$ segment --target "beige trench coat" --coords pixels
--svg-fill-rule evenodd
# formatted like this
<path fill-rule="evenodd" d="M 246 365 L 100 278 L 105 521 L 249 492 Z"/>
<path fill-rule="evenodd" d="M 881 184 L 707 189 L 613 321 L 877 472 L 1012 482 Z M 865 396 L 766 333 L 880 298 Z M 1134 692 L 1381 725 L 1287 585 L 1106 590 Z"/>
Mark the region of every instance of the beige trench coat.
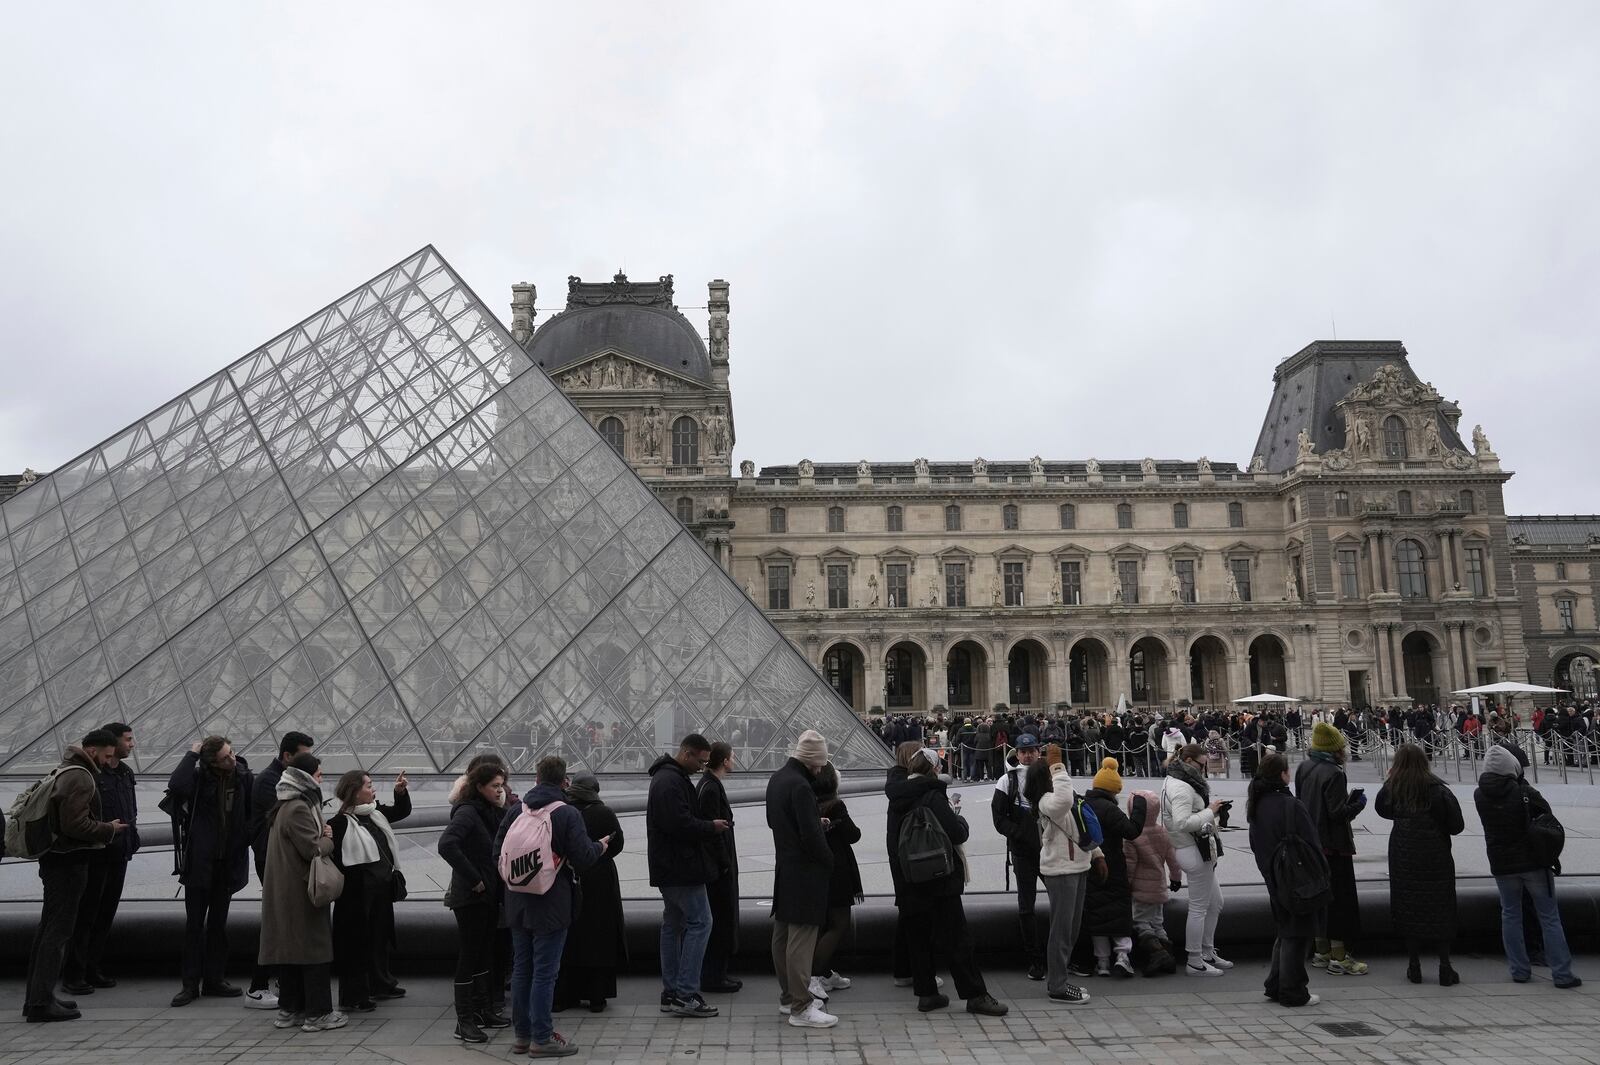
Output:
<path fill-rule="evenodd" d="M 283 803 L 269 830 L 262 894 L 262 917 L 258 961 L 265 965 L 306 965 L 328 963 L 334 960 L 329 907 L 312 907 L 306 887 L 312 856 L 332 854 L 333 842 L 322 835 L 323 821 L 319 810 L 306 800 L 297 798 Z"/>

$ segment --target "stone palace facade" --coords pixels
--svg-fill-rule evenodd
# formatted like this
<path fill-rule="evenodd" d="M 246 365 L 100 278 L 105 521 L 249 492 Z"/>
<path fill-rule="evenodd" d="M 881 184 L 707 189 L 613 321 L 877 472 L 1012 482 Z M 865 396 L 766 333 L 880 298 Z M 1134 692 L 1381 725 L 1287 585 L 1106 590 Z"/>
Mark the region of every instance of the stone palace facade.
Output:
<path fill-rule="evenodd" d="M 540 325 L 533 285 L 514 286 L 513 334 L 839 692 L 860 712 L 1059 705 L 1219 703 L 1259 692 L 1358 704 L 1437 701 L 1459 687 L 1510 679 L 1572 679 L 1596 658 L 1600 536 L 1534 567 L 1529 535 L 1511 533 L 1504 507 L 1505 472 L 1481 427 L 1463 435 L 1459 408 L 1416 375 L 1400 342 L 1317 341 L 1280 362 L 1254 456 L 1242 465 L 1205 459 L 864 460 L 735 467 L 727 281 L 709 283 L 706 336 L 676 309 L 672 277 L 637 283 L 620 274 L 608 283 L 570 279 L 567 307 Z"/>

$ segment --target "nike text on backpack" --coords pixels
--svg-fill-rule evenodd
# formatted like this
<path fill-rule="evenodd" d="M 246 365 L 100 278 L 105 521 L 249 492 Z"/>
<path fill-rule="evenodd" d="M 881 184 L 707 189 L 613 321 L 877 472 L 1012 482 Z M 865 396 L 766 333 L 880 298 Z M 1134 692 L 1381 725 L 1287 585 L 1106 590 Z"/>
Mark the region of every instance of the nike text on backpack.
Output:
<path fill-rule="evenodd" d="M 526 807 L 509 828 L 502 846 L 498 867 L 499 875 L 509 890 L 540 895 L 548 892 L 560 871 L 563 861 L 553 850 L 552 812 L 567 804 L 557 801 L 535 810 Z"/>
<path fill-rule="evenodd" d="M 56 842 L 58 826 L 52 825 L 49 807 L 57 779 L 64 773 L 73 771 L 90 772 L 85 766 L 70 764 L 57 767 L 32 785 L 14 800 L 7 814 L 4 841 L 5 852 L 8 856 L 30 860 L 36 860 L 48 852 Z"/>
<path fill-rule="evenodd" d="M 928 808 L 926 799 L 908 812 L 900 827 L 897 847 L 902 876 L 910 883 L 928 883 L 949 875 L 956 871 L 953 850 L 950 838 L 934 813 Z"/>

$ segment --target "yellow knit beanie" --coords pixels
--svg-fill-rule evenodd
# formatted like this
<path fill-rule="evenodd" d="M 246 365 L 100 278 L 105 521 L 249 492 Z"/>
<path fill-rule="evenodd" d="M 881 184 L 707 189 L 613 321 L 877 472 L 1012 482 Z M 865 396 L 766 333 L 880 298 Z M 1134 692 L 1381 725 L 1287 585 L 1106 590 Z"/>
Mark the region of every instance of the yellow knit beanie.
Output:
<path fill-rule="evenodd" d="M 1310 746 L 1311 750 L 1332 754 L 1344 748 L 1347 742 L 1345 737 L 1337 728 L 1326 722 L 1319 721 L 1313 726 L 1312 738 Z"/>
<path fill-rule="evenodd" d="M 1107 792 L 1114 795 L 1121 792 L 1123 785 L 1122 779 L 1119 773 L 1119 765 L 1117 759 L 1109 758 L 1104 759 L 1099 770 L 1093 778 L 1093 787 Z"/>

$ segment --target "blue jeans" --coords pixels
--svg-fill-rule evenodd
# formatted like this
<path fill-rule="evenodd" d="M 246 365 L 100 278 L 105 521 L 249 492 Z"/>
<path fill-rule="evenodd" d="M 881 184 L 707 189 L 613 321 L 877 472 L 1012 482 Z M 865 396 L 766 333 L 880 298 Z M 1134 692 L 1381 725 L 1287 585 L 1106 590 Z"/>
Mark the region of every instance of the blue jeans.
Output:
<path fill-rule="evenodd" d="M 705 885 L 659 887 L 665 904 L 660 939 L 660 955 L 663 985 L 666 990 L 680 997 L 698 994 L 704 956 L 711 932 L 711 911 Z"/>
<path fill-rule="evenodd" d="M 1525 889 L 1531 898 L 1541 926 L 1546 958 L 1550 965 L 1554 980 L 1564 983 L 1572 978 L 1572 956 L 1564 934 L 1554 893 L 1554 880 L 1551 871 L 1545 870 L 1495 876 L 1501 903 L 1502 936 L 1509 969 L 1513 979 L 1526 980 L 1531 974 L 1531 966 L 1524 938 L 1523 925 L 1522 893 Z"/>
<path fill-rule="evenodd" d="M 549 1042 L 553 1033 L 552 1008 L 553 998 L 568 930 L 564 928 L 551 932 L 540 934 L 512 928 L 513 968 L 511 988 L 513 1029 L 518 1038 L 541 1044 Z"/>

